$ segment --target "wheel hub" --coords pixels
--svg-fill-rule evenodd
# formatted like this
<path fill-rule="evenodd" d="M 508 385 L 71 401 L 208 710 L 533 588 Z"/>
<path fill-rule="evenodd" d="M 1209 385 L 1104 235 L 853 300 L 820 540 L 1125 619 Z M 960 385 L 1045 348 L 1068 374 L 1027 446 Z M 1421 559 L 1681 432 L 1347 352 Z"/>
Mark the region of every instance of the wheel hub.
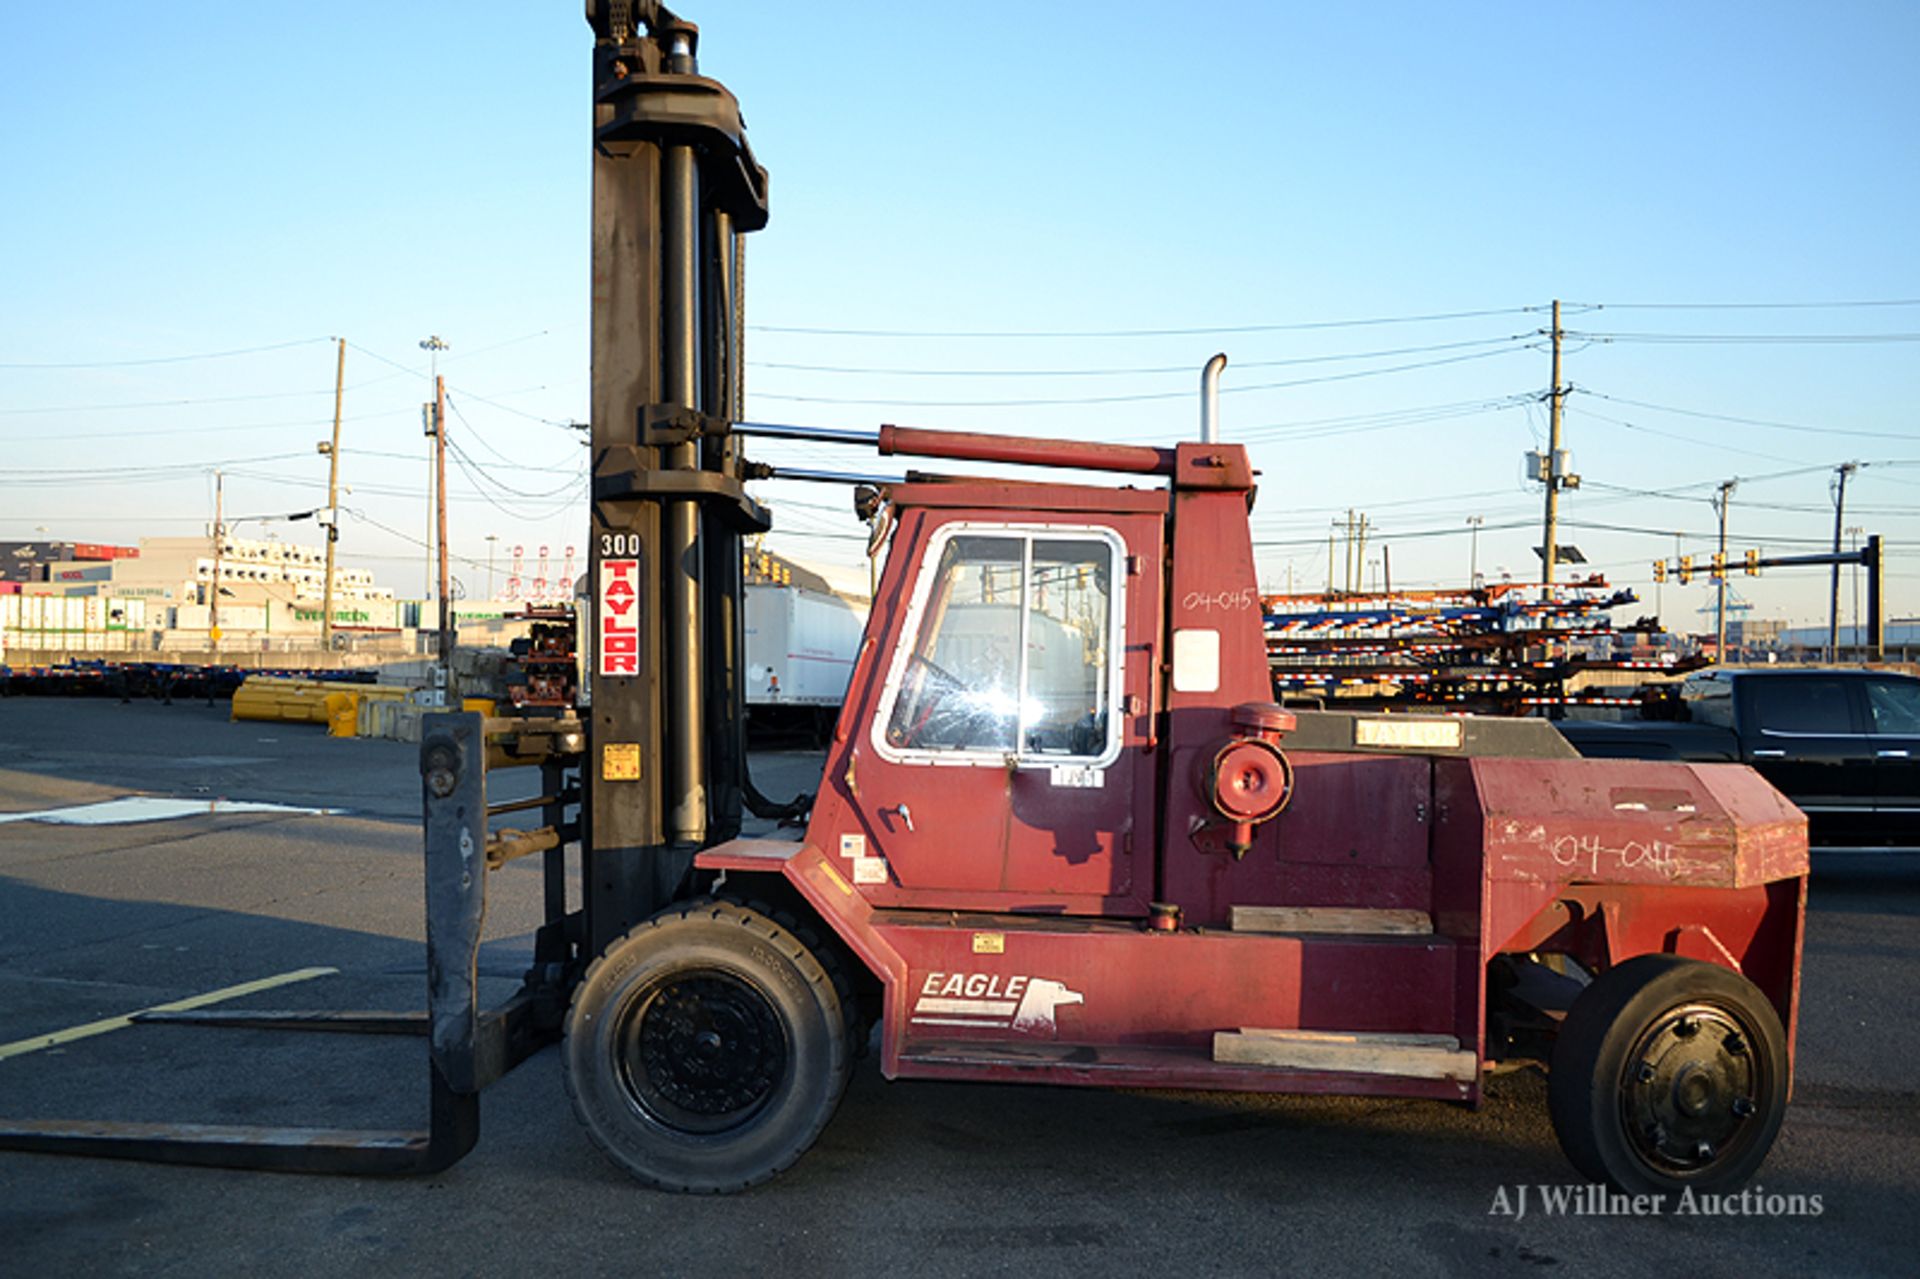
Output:
<path fill-rule="evenodd" d="M 1628 1139 L 1647 1162 L 1680 1176 L 1699 1172 L 1743 1148 L 1755 1099 L 1764 1087 L 1760 1066 L 1748 1048 L 1752 1036 L 1730 1011 L 1708 1006 L 1691 1006 L 1674 1010 L 1654 1022 L 1630 1052 L 1622 1085 L 1622 1119 Z"/>
<path fill-rule="evenodd" d="M 729 973 L 708 972 L 670 976 L 632 1003 L 619 1039 L 621 1080 L 633 1101 L 657 1119 L 687 1131 L 717 1131 L 746 1121 L 767 1102 L 786 1068 L 787 1045 L 773 1006 L 756 987 Z"/>

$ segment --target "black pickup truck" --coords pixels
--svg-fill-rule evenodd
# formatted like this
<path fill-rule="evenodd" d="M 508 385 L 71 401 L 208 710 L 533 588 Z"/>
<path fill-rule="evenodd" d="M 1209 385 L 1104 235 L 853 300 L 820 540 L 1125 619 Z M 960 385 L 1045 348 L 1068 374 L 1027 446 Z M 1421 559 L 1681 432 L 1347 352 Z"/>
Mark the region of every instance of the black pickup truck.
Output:
<path fill-rule="evenodd" d="M 1742 762 L 1751 765 L 1809 816 L 1810 842 L 1820 848 L 1920 848 L 1920 678 L 1864 669 L 1765 669 L 1716 669 L 1689 677 L 1681 686 L 1677 720 L 1615 723 L 1569 720 L 1556 724 L 1565 738 L 1586 757 Z"/>

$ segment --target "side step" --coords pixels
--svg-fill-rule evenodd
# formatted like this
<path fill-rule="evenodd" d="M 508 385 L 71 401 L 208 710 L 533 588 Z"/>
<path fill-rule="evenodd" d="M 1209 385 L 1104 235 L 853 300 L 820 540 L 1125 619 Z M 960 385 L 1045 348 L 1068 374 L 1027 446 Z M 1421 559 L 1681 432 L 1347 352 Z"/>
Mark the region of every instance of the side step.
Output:
<path fill-rule="evenodd" d="M 1289 1069 L 1469 1082 L 1477 1077 L 1480 1065 L 1477 1055 L 1461 1048 L 1458 1039 L 1446 1035 L 1292 1030 L 1245 1029 L 1215 1033 L 1212 1057 L 1218 1062 Z"/>
<path fill-rule="evenodd" d="M 1235 905 L 1230 908 L 1230 928 L 1236 932 L 1372 935 L 1432 935 L 1432 920 L 1425 911 L 1409 909 L 1372 909 L 1335 907 L 1251 906 Z"/>
<path fill-rule="evenodd" d="M 1181 1089 L 1312 1095 L 1359 1095 L 1413 1097 L 1458 1101 L 1472 1100 L 1480 1082 L 1468 1065 L 1472 1053 L 1456 1053 L 1463 1060 L 1455 1074 L 1366 1073 L 1346 1062 L 1293 1069 L 1259 1062 L 1234 1062 L 1215 1056 L 1209 1044 L 1113 1045 L 948 1040 L 904 1044 L 895 1061 L 882 1063 L 887 1077 L 1154 1089 Z M 1425 1051 L 1448 1052 L 1444 1046 Z"/>

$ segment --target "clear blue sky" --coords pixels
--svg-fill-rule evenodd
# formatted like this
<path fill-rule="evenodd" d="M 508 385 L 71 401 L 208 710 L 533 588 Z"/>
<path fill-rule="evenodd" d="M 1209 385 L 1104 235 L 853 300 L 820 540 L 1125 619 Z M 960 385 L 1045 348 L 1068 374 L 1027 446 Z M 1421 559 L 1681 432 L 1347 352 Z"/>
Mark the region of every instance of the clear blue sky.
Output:
<path fill-rule="evenodd" d="M 1587 485 L 1565 499 L 1566 536 L 1613 578 L 1652 597 L 1650 559 L 1708 547 L 1712 485 L 1735 476 L 1730 544 L 1796 552 L 1830 535 L 1827 467 L 1870 461 L 1848 489 L 1848 522 L 1920 548 L 1920 305 L 1703 309 L 1697 304 L 1920 300 L 1918 7 L 1908 3 L 1830 5 L 813 5 L 687 2 L 702 31 L 702 67 L 737 92 L 772 182 L 773 223 L 748 246 L 752 416 L 851 426 L 889 421 L 1093 438 L 1172 439 L 1194 430 L 1196 369 L 1216 349 L 1230 354 L 1224 428 L 1252 445 L 1264 478 L 1255 523 L 1265 584 L 1324 585 L 1328 520 L 1349 507 L 1370 513 L 1399 587 L 1459 581 L 1468 568 L 1467 516 L 1481 515 L 1480 567 L 1532 576 L 1541 502 L 1519 461 L 1545 434 L 1545 304 L 1568 301 L 1566 442 Z M 320 503 L 335 334 L 349 339 L 343 481 L 354 486 L 342 549 L 404 593 L 418 593 L 426 455 L 419 425 L 427 334 L 445 337 L 454 430 L 475 468 L 451 483 L 457 575 L 483 591 L 488 534 L 529 551 L 585 543 L 574 420 L 586 413 L 588 31 L 576 4 L 7 6 L 0 31 L 0 536 L 113 540 L 193 531 L 210 516 L 208 470 L 225 466 L 229 514 L 273 514 Z M 775 490 L 787 551 L 852 563 L 860 546 L 838 490 Z M 1734 583 L 1763 616 L 1824 619 L 1824 573 L 1783 571 Z M 1892 565 L 1890 613 L 1920 614 L 1920 555 L 1904 551 Z M 1698 627 L 1709 590 L 1667 587 L 1668 620 Z M 1460 319 L 1324 328 L 1277 327 L 1464 313 Z M 264 346 L 276 351 L 160 364 L 124 363 Z"/>

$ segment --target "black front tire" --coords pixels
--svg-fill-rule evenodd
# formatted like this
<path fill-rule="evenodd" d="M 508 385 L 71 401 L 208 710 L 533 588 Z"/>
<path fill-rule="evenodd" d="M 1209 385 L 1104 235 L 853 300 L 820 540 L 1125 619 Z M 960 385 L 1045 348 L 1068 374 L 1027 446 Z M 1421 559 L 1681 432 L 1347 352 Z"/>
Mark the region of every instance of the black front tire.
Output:
<path fill-rule="evenodd" d="M 1779 1018 L 1766 997 L 1743 976 L 1717 965 L 1666 955 L 1643 955 L 1619 964 L 1593 981 L 1571 1006 L 1553 1049 L 1549 1081 L 1549 1109 L 1563 1151 L 1583 1176 L 1629 1193 L 1674 1193 L 1690 1186 L 1696 1192 L 1735 1188 L 1753 1176 L 1767 1155 L 1782 1124 L 1789 1088 L 1788 1048 Z"/>
<path fill-rule="evenodd" d="M 636 1178 L 660 1189 L 700 1193 L 734 1192 L 764 1182 L 791 1165 L 811 1146 L 838 1106 L 850 1073 L 846 1007 L 841 992 L 818 958 L 787 929 L 759 912 L 725 901 L 704 900 L 675 907 L 616 940 L 589 968 L 569 1008 L 563 1045 L 564 1078 L 576 1112 L 596 1145 Z"/>

